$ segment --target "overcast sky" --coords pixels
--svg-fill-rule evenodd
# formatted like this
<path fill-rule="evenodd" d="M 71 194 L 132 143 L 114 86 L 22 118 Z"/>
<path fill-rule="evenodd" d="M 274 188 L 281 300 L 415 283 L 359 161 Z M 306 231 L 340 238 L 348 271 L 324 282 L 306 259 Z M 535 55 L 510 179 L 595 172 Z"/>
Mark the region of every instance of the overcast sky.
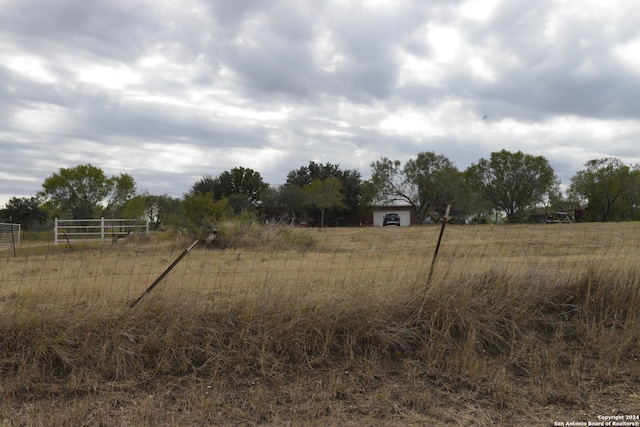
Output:
<path fill-rule="evenodd" d="M 181 197 L 202 175 L 215 175 L 238 166 L 256 169 L 268 184 L 284 183 L 288 172 L 314 161 L 359 170 L 364 179 L 371 177 L 370 163 L 384 156 L 404 162 L 423 150 L 445 155 L 461 170 L 501 149 L 546 156 L 565 187 L 587 160 L 614 156 L 629 164 L 640 164 L 640 2 L 627 0 L 375 0 L 287 0 L 0 0 L 0 207 L 12 196 L 31 197 L 39 191 L 44 180 L 61 168 L 90 163 L 109 174 L 131 173 L 140 191 Z"/>

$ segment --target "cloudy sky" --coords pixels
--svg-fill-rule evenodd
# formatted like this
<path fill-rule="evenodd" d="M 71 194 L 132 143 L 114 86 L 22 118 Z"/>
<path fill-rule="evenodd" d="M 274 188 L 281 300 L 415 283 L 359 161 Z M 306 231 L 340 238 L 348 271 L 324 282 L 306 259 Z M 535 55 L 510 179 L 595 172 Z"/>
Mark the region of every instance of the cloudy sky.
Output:
<path fill-rule="evenodd" d="M 370 178 L 370 163 L 384 156 L 404 162 L 424 150 L 446 155 L 460 170 L 502 149 L 546 156 L 564 185 L 591 158 L 616 157 L 629 164 L 640 163 L 640 2 L 625 0 L 299 0 L 0 0 L 0 205 L 13 196 L 30 197 L 38 193 L 45 178 L 62 168 L 90 163 L 104 170 L 107 175 L 132 174 L 140 190 L 180 197 L 200 178 L 240 166 L 257 170 L 269 184 L 284 183 L 288 172 L 312 161 L 339 164 L 342 169 L 358 169 L 364 178 Z"/>

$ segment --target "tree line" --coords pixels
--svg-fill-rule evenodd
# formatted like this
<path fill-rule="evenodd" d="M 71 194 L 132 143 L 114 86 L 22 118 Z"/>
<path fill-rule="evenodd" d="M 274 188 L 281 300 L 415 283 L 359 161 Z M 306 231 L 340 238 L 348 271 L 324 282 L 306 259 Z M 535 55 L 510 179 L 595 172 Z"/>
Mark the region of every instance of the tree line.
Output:
<path fill-rule="evenodd" d="M 283 185 L 270 185 L 264 182 L 259 172 L 243 167 L 237 167 L 214 176 L 204 175 L 181 198 L 138 192 L 134 178 L 127 173 L 109 177 L 99 168 L 89 164 L 61 169 L 45 179 L 39 192 L 35 196 L 25 198 L 13 197 L 0 212 L 0 222 L 20 222 L 26 229 L 44 227 L 54 218 L 80 219 L 101 217 L 116 218 L 148 218 L 154 229 L 164 225 L 186 227 L 194 233 L 232 215 L 291 223 L 299 221 L 301 215 L 306 213 L 309 225 L 342 225 L 361 223 L 372 206 L 411 205 L 419 224 L 425 222 L 428 217 L 443 213 L 447 205 L 452 205 L 451 217 L 462 222 L 493 222 L 499 217 L 510 223 L 541 220 L 538 213 L 542 208 L 545 212 L 581 210 L 586 221 L 611 221 L 636 220 L 640 218 L 640 166 L 627 165 L 615 157 L 590 160 L 572 178 L 566 194 L 562 194 L 559 181 L 546 157 L 500 150 L 460 171 L 446 156 L 431 151 L 421 152 L 404 163 L 384 157 L 371 164 L 371 179 L 365 181 L 357 169 L 343 170 L 338 164 L 312 162 L 289 172 Z"/>

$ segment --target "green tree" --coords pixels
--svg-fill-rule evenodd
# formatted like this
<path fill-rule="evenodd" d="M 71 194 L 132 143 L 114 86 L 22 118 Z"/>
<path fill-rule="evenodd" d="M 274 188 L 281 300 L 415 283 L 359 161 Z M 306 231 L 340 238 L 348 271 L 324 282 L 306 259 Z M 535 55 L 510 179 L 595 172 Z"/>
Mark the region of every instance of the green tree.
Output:
<path fill-rule="evenodd" d="M 360 188 L 359 203 L 359 208 L 362 214 L 370 210 L 374 202 L 377 193 L 377 189 L 371 180 L 364 180 Z"/>
<path fill-rule="evenodd" d="M 204 194 L 199 192 L 191 192 L 184 197 L 182 204 L 182 228 L 192 237 L 202 239 L 206 237 L 211 231 L 216 223 L 222 220 L 226 217 L 229 207 L 228 201 L 226 198 L 216 201 L 212 192 Z"/>
<path fill-rule="evenodd" d="M 145 200 L 143 195 L 135 195 L 124 203 L 122 207 L 118 209 L 117 217 L 122 218 L 135 219 L 139 219 L 146 218 L 145 209 Z"/>
<path fill-rule="evenodd" d="M 324 227 L 325 210 L 335 208 L 346 208 L 344 201 L 344 195 L 342 192 L 342 184 L 337 178 L 330 178 L 325 180 L 315 179 L 309 184 L 304 186 L 302 190 L 306 198 L 307 203 L 320 211 L 321 215 L 321 221 L 320 226 Z"/>
<path fill-rule="evenodd" d="M 191 194 L 199 193 L 204 194 L 208 193 L 217 194 L 221 194 L 221 188 L 217 184 L 216 179 L 209 175 L 205 175 L 200 179 L 191 187 L 190 192 Z"/>
<path fill-rule="evenodd" d="M 6 203 L 4 208 L 0 210 L 0 221 L 18 223 L 26 230 L 28 230 L 46 224 L 48 219 L 47 214 L 44 210 L 40 208 L 38 200 L 36 197 L 24 198 L 13 197 Z"/>
<path fill-rule="evenodd" d="M 313 161 L 310 161 L 308 166 L 303 166 L 295 170 L 293 170 L 288 173 L 286 183 L 296 185 L 301 188 L 310 184 L 315 178 L 323 181 L 330 178 L 340 179 L 342 177 L 343 173 L 339 166 L 330 163 L 320 164 Z"/>
<path fill-rule="evenodd" d="M 565 199 L 560 188 L 560 182 L 556 181 L 552 189 L 550 189 L 545 198 L 545 206 L 549 209 L 553 211 L 566 211 L 571 210 L 572 206 L 569 200 Z"/>
<path fill-rule="evenodd" d="M 174 198 L 167 195 L 151 195 L 147 190 L 143 193 L 135 196 L 127 201 L 120 210 L 122 218 L 143 218 L 147 219 L 152 230 L 158 230 L 162 224 L 176 223 L 176 218 L 181 214 L 182 206 L 182 199 L 178 198 Z"/>
<path fill-rule="evenodd" d="M 524 220 L 528 211 L 544 201 L 557 182 L 553 169 L 545 157 L 526 154 L 520 151 L 513 153 L 506 150 L 492 153 L 490 159 L 480 159 L 477 164 L 473 164 L 464 172 L 466 184 L 470 190 L 493 204 L 495 208 L 504 212 L 508 222 L 512 223 Z"/>
<path fill-rule="evenodd" d="M 166 194 L 160 195 L 151 195 L 146 191 L 140 196 L 143 200 L 144 204 L 144 215 L 149 221 L 150 225 L 153 230 L 159 230 L 162 224 L 175 224 L 177 218 L 181 215 L 182 209 L 182 199 L 172 197 Z"/>
<path fill-rule="evenodd" d="M 460 188 L 461 174 L 447 157 L 430 152 L 421 152 L 413 159 L 408 160 L 403 167 L 399 160 L 391 160 L 385 157 L 371 164 L 372 170 L 372 182 L 377 191 L 376 199 L 379 203 L 392 204 L 399 201 L 407 203 L 413 207 L 419 223 L 423 223 L 431 210 L 436 210 L 443 213 L 448 204 L 454 204 L 460 197 Z"/>
<path fill-rule="evenodd" d="M 363 192 L 363 181 L 360 172 L 356 170 L 342 170 L 339 165 L 330 163 L 322 164 L 311 161 L 308 166 L 303 166 L 296 170 L 293 170 L 288 173 L 286 183 L 288 185 L 295 185 L 301 188 L 312 183 L 316 179 L 323 181 L 330 179 L 335 179 L 339 180 L 342 186 L 342 192 L 344 196 L 344 209 L 353 215 L 360 215 L 367 208 L 371 201 L 366 192 Z"/>
<path fill-rule="evenodd" d="M 42 188 L 38 195 L 55 210 L 69 216 L 74 219 L 93 218 L 102 213 L 105 203 L 110 204 L 115 209 L 119 207 L 130 197 L 135 193 L 135 183 L 129 175 L 125 174 L 115 177 L 108 178 L 101 169 L 89 164 L 68 168 L 62 168 L 44 181 Z"/>
<path fill-rule="evenodd" d="M 628 189 L 625 193 L 625 199 L 627 203 L 629 214 L 630 219 L 635 220 L 640 220 L 640 165 L 635 165 L 632 169 L 630 173 L 630 178 L 629 182 Z"/>
<path fill-rule="evenodd" d="M 136 213 L 132 210 L 132 206 L 129 206 L 129 212 L 125 214 L 125 207 L 136 195 L 136 186 L 134 178 L 130 175 L 124 172 L 123 174 L 110 178 L 111 190 L 108 199 L 108 203 L 103 213 L 103 216 L 112 218 L 117 217 L 134 217 L 138 218 L 142 216 L 142 212 Z"/>
<path fill-rule="evenodd" d="M 625 199 L 626 195 L 632 195 L 634 176 L 630 167 L 617 158 L 592 159 L 585 163 L 585 168 L 577 172 L 571 179 L 570 193 L 575 200 L 588 204 L 587 219 L 601 221 L 619 220 L 624 219 L 628 211 L 628 205 Z"/>
<path fill-rule="evenodd" d="M 305 196 L 301 188 L 296 185 L 291 185 L 272 186 L 268 187 L 261 195 L 262 205 L 265 214 L 277 220 L 283 220 L 289 222 L 294 222 L 297 214 L 303 210 L 305 206 Z"/>
<path fill-rule="evenodd" d="M 254 209 L 259 204 L 261 195 L 268 186 L 263 180 L 259 173 L 249 168 L 237 167 L 223 172 L 215 178 L 207 175 L 193 185 L 192 190 L 205 194 L 211 192 L 213 193 L 216 201 L 226 198 L 236 214 L 242 211 Z"/>

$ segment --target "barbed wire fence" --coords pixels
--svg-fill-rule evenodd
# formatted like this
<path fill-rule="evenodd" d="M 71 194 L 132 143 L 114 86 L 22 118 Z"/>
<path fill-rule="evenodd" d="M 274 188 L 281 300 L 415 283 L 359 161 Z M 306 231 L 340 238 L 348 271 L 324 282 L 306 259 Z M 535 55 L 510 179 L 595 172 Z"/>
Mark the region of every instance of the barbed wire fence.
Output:
<path fill-rule="evenodd" d="M 637 268 L 640 257 L 640 223 L 531 224 L 527 225 L 448 225 L 445 230 L 437 225 L 402 227 L 310 228 L 258 224 L 248 222 L 220 229 L 220 243 L 211 247 L 176 234 L 158 233 L 131 236 L 111 242 L 74 245 L 73 251 L 66 245 L 55 245 L 53 241 L 22 240 L 15 255 L 9 244 L 0 243 L 0 303 L 18 303 L 27 299 L 38 304 L 59 304 L 103 300 L 127 309 L 153 287 L 153 293 L 177 298 L 196 297 L 201 301 L 222 306 L 237 298 L 247 298 L 257 292 L 272 292 L 310 296 L 343 297 L 341 291 L 351 288 L 382 296 L 396 292 L 404 286 L 417 285 L 426 286 L 428 280 L 462 282 L 485 272 L 498 271 L 516 275 L 527 275 L 542 283 L 571 279 L 591 269 L 603 267 Z M 437 262 L 433 254 L 441 238 Z"/>

